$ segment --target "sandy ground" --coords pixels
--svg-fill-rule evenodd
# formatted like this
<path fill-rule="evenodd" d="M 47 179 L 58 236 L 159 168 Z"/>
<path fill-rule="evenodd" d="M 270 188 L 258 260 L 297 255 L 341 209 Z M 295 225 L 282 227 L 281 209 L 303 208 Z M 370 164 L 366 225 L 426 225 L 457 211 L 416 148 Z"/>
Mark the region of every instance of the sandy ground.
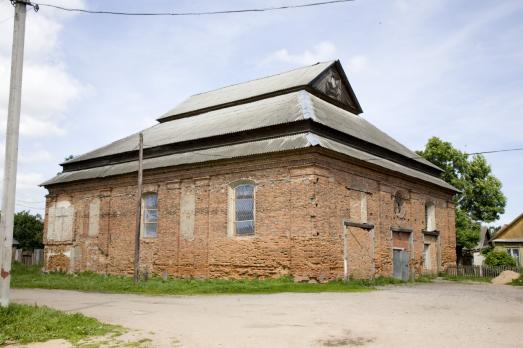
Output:
<path fill-rule="evenodd" d="M 20 303 L 36 303 L 67 311 L 80 312 L 108 323 L 119 324 L 138 331 L 141 335 L 152 339 L 151 347 L 243 347 L 427 347 L 523 347 L 523 287 L 483 284 L 464 284 L 448 282 L 435 283 L 390 287 L 378 291 L 363 293 L 277 294 L 273 295 L 228 295 L 212 296 L 154 297 L 135 295 L 116 295 L 54 290 L 16 289 L 12 291 L 13 301 Z"/>

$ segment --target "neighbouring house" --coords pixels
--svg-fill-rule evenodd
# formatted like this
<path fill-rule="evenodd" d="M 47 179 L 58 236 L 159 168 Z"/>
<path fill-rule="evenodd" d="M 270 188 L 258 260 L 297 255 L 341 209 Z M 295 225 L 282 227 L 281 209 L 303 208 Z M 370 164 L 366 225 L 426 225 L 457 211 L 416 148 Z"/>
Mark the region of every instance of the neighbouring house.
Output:
<path fill-rule="evenodd" d="M 523 212 L 511 222 L 500 229 L 494 236 L 491 241 L 492 246 L 497 247 L 501 247 L 505 248 L 509 255 L 511 255 L 516 261 L 518 266 L 523 266 Z"/>
<path fill-rule="evenodd" d="M 457 189 L 440 179 L 441 169 L 420 157 L 360 116 L 362 110 L 339 61 L 322 63 L 192 96 L 159 118 L 158 124 L 143 131 L 144 146 L 140 265 L 144 271 L 176 277 L 226 278 L 291 276 L 298 280 L 314 279 L 320 281 L 345 277 L 366 278 L 389 276 L 406 279 L 428 272 L 436 273 L 446 265 L 455 263 L 455 219 L 452 198 Z M 133 274 L 139 137 L 138 133 L 62 163 L 63 172 L 42 184 L 47 190 L 45 228 L 45 264 L 48 269 Z"/>
<path fill-rule="evenodd" d="M 482 224 L 480 231 L 480 238 L 478 244 L 475 248 L 471 249 L 462 249 L 462 253 L 461 257 L 462 261 L 461 264 L 465 265 L 469 265 L 480 266 L 484 264 L 485 256 L 483 253 L 484 250 L 490 248 L 491 232 L 488 226 Z M 458 263 L 460 263 L 459 260 L 459 255 L 458 258 Z"/>

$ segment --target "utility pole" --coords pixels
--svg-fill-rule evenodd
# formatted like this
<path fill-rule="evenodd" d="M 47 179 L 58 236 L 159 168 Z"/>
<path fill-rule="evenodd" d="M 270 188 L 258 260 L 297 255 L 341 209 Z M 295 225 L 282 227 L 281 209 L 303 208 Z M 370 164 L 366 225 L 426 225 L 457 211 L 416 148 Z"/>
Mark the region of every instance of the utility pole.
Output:
<path fill-rule="evenodd" d="M 11 72 L 7 123 L 6 132 L 5 159 L 0 224 L 0 306 L 5 307 L 9 306 L 10 275 L 11 269 L 12 247 L 14 219 L 16 185 L 19 127 L 20 120 L 22 79 L 24 46 L 26 11 L 26 5 L 32 5 L 37 12 L 38 7 L 27 1 L 12 0 L 11 2 L 15 7 L 11 65 Z"/>
<path fill-rule="evenodd" d="M 138 170 L 138 179 L 136 199 L 136 220 L 135 243 L 134 266 L 134 281 L 136 284 L 139 280 L 140 276 L 139 266 L 140 268 L 140 246 L 141 228 L 142 206 L 142 190 L 143 168 L 143 133 L 139 132 L 139 147 Z"/>

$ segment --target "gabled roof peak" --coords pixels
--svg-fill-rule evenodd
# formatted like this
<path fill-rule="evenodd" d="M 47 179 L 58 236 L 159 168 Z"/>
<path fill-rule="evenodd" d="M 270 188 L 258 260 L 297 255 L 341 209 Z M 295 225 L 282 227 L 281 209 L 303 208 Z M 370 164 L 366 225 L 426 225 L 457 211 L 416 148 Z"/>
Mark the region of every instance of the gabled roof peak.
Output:
<path fill-rule="evenodd" d="M 215 92 L 232 87 L 242 85 L 248 83 L 254 83 L 262 80 L 274 78 L 286 74 L 295 72 L 317 66 L 329 66 L 335 63 L 337 60 L 332 60 L 328 61 L 322 62 L 317 62 L 313 64 L 305 66 L 301 66 L 293 69 L 278 73 L 261 77 L 246 81 L 235 83 L 204 92 L 196 93 L 190 97 L 206 94 L 211 92 Z"/>
<path fill-rule="evenodd" d="M 231 85 L 207 92 L 196 94 L 190 97 L 171 110 L 160 117 L 158 121 L 163 122 L 195 115 L 206 112 L 236 105 L 243 104 L 266 98 L 301 90 L 307 90 L 340 107 L 357 114 L 362 112 L 361 108 L 354 93 L 338 60 L 321 62 L 309 66 L 297 68 L 289 71 L 236 84 Z"/>

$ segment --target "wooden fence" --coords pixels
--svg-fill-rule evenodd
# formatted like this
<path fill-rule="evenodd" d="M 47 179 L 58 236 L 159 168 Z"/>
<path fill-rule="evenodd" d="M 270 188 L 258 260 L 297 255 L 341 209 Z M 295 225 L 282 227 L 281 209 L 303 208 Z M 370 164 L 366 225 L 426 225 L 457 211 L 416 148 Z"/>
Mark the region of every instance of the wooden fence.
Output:
<path fill-rule="evenodd" d="M 522 270 L 518 267 L 508 266 L 490 266 L 484 265 L 480 266 L 464 265 L 459 265 L 457 266 L 448 266 L 445 271 L 446 274 L 450 276 L 461 276 L 475 278 L 485 277 L 489 278 L 493 278 L 498 276 L 502 272 L 506 270 L 511 270 L 516 272 L 520 272 Z"/>
<path fill-rule="evenodd" d="M 22 263 L 27 266 L 38 265 L 43 264 L 44 252 L 43 254 L 44 249 L 23 250 L 21 249 L 13 249 L 12 260 L 18 262 Z"/>

